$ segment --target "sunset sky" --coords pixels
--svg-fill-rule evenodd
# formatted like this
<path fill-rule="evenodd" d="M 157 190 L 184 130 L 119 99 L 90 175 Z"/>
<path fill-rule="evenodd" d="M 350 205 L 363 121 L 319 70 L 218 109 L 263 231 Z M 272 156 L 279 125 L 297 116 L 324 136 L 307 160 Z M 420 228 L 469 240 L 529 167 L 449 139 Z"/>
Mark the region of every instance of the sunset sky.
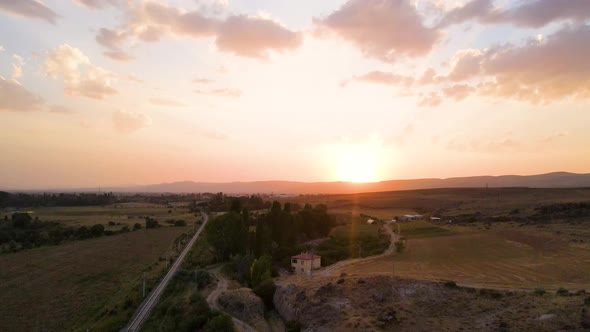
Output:
<path fill-rule="evenodd" d="M 527 1 L 459 0 L 181 0 L 159 1 L 105 0 L 0 0 L 0 188 L 20 189 L 111 186 L 191 180 L 209 182 L 268 180 L 319 181 L 373 181 L 410 178 L 541 173 L 555 171 L 590 173 L 590 0 L 531 0 Z"/>

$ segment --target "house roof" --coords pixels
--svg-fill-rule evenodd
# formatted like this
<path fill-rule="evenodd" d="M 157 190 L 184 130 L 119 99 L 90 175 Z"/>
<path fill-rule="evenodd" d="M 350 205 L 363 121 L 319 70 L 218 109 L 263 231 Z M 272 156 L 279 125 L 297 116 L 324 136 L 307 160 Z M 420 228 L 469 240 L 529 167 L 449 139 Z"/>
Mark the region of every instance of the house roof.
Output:
<path fill-rule="evenodd" d="M 309 253 L 304 253 L 290 257 L 293 259 L 311 260 L 317 258 L 321 258 L 321 256 Z"/>

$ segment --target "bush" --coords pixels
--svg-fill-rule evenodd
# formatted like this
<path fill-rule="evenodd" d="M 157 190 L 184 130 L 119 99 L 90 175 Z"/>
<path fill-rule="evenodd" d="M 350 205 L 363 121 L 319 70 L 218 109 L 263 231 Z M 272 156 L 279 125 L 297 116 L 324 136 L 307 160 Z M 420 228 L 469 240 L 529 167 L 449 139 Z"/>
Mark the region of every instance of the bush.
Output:
<path fill-rule="evenodd" d="M 557 296 L 558 295 L 563 296 L 567 296 L 569 295 L 569 291 L 566 289 L 562 287 L 560 288 L 556 291 Z"/>
<path fill-rule="evenodd" d="M 174 222 L 174 226 L 185 226 L 187 225 L 186 221 L 182 220 L 175 220 Z"/>
<path fill-rule="evenodd" d="M 301 325 L 299 322 L 295 321 L 288 321 L 286 324 L 286 328 L 287 332 L 300 332 L 301 330 Z"/>
<path fill-rule="evenodd" d="M 546 292 L 547 291 L 543 288 L 537 288 L 534 290 L 534 294 L 540 296 L 544 295 Z"/>
<path fill-rule="evenodd" d="M 586 297 L 584 300 L 584 305 L 590 305 L 590 297 Z"/>
<path fill-rule="evenodd" d="M 135 223 L 133 227 L 134 230 L 138 230 L 141 229 L 141 224 L 139 223 Z"/>
<path fill-rule="evenodd" d="M 398 253 L 402 253 L 404 251 L 405 247 L 405 246 L 404 242 L 400 241 L 396 241 L 398 242 L 395 242 L 396 252 Z"/>
<path fill-rule="evenodd" d="M 104 227 L 102 224 L 95 224 L 97 225 L 93 225 L 90 229 L 90 232 L 91 236 L 96 237 L 102 236 L 104 233 L 105 228 Z"/>
<path fill-rule="evenodd" d="M 255 288 L 253 290 L 256 295 L 262 299 L 267 309 L 270 310 L 274 309 L 274 305 L 273 300 L 276 289 L 276 286 L 272 280 L 273 279 L 267 279 L 262 282 Z"/>
<path fill-rule="evenodd" d="M 208 332 L 231 332 L 236 331 L 232 319 L 227 315 L 223 314 L 219 314 L 206 323 L 204 330 Z"/>
<path fill-rule="evenodd" d="M 153 218 L 147 217 L 145 219 L 146 227 L 145 225 L 146 229 L 155 228 L 159 227 L 160 226 L 158 221 Z"/>
<path fill-rule="evenodd" d="M 452 281 L 446 281 L 445 283 L 444 281 L 444 286 L 451 288 L 456 288 L 457 286 L 456 282 Z"/>

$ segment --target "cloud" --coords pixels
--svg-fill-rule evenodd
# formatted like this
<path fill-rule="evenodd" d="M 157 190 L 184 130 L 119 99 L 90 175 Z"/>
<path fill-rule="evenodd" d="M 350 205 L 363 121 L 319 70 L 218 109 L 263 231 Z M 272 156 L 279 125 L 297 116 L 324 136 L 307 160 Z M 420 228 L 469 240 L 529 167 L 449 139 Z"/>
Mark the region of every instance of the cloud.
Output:
<path fill-rule="evenodd" d="M 468 97 L 475 89 L 475 88 L 467 84 L 454 84 L 450 86 L 443 88 L 443 92 L 445 96 L 453 99 L 456 101 L 460 101 Z"/>
<path fill-rule="evenodd" d="M 15 79 L 20 78 L 22 75 L 22 68 L 25 64 L 25 63 L 24 59 L 20 56 L 16 54 L 13 54 L 13 58 L 16 62 L 12 64 L 13 71 L 12 74 L 12 78 Z"/>
<path fill-rule="evenodd" d="M 353 79 L 357 81 L 386 85 L 405 86 L 409 86 L 413 84 L 414 80 L 412 77 L 379 71 L 372 71 L 365 74 L 359 76 L 355 76 Z"/>
<path fill-rule="evenodd" d="M 197 78 L 192 80 L 193 83 L 202 84 L 209 84 L 214 83 L 214 80 L 205 78 Z"/>
<path fill-rule="evenodd" d="M 439 31 L 425 26 L 415 7 L 406 0 L 349 0 L 341 8 L 324 18 L 320 19 L 314 19 L 314 23 L 320 27 L 320 34 L 325 31 L 333 33 L 353 43 L 366 55 L 385 61 L 391 61 L 403 56 L 420 56 L 428 53 L 439 39 Z"/>
<path fill-rule="evenodd" d="M 559 139 L 569 136 L 569 132 L 557 132 L 553 134 L 548 136 L 547 136 L 543 139 L 543 143 L 550 143 Z"/>
<path fill-rule="evenodd" d="M 538 28 L 557 21 L 573 20 L 578 22 L 582 22 L 590 17 L 590 2 L 586 0 L 535 0 L 521 3 L 515 6 L 508 8 L 495 8 L 493 0 L 473 0 L 461 7 L 449 10 L 440 22 L 440 26 L 447 26 L 453 24 L 459 24 L 471 20 L 476 20 L 481 23 L 488 24 L 493 24 L 506 23 L 518 26 L 532 28 Z"/>
<path fill-rule="evenodd" d="M 161 98 L 152 98 L 148 101 L 152 104 L 158 106 L 180 107 L 184 107 L 188 105 L 185 104 L 171 99 Z"/>
<path fill-rule="evenodd" d="M 5 50 L 5 49 L 1 44 L 0 46 L 0 52 L 6 51 Z"/>
<path fill-rule="evenodd" d="M 432 92 L 424 94 L 421 94 L 418 102 L 418 106 L 421 107 L 436 107 L 440 105 L 443 101 L 443 100 L 442 96 L 438 93 Z"/>
<path fill-rule="evenodd" d="M 39 1 L 35 0 L 0 0 L 0 11 L 12 15 L 23 17 L 39 19 L 44 20 L 52 24 L 56 24 L 57 20 L 60 17 L 52 10 Z"/>
<path fill-rule="evenodd" d="M 53 113 L 66 114 L 70 114 L 75 113 L 75 111 L 65 106 L 61 105 L 53 105 L 49 106 L 49 111 Z"/>
<path fill-rule="evenodd" d="M 145 1 L 131 11 L 128 21 L 116 29 L 101 28 L 96 38 L 98 43 L 112 51 L 119 51 L 131 39 L 137 39 L 147 42 L 156 42 L 165 36 L 200 38 L 213 38 L 216 46 L 221 51 L 247 57 L 266 58 L 270 51 L 285 51 L 294 49 L 300 46 L 302 39 L 301 33 L 289 30 L 277 22 L 268 18 L 242 15 L 230 15 L 223 19 L 209 16 L 212 12 L 201 4 L 201 10 L 187 11 L 156 2 Z"/>
<path fill-rule="evenodd" d="M 10 111 L 21 112 L 41 110 L 44 104 L 44 100 L 37 95 L 30 92 L 15 80 L 8 80 L 0 76 L 0 111 Z"/>
<path fill-rule="evenodd" d="M 117 7 L 121 7 L 125 5 L 125 1 L 123 0 L 73 0 L 77 3 L 92 9 L 101 9 L 106 7 L 109 6 Z"/>
<path fill-rule="evenodd" d="M 243 15 L 228 17 L 219 27 L 216 41 L 217 49 L 238 55 L 250 57 L 266 58 L 269 50 L 280 51 L 292 50 L 299 47 L 302 42 L 302 37 L 300 33 L 290 31 L 279 24 L 271 20 L 257 17 L 250 17 Z"/>
<path fill-rule="evenodd" d="M 124 52 L 120 51 L 107 51 L 102 53 L 109 58 L 116 61 L 124 62 L 128 62 L 135 59 L 134 57 Z"/>
<path fill-rule="evenodd" d="M 47 76 L 54 79 L 61 79 L 64 84 L 64 91 L 67 95 L 76 96 L 82 96 L 94 99 L 100 99 L 118 93 L 115 89 L 111 87 L 111 82 L 116 75 L 100 67 L 93 65 L 88 57 L 78 49 L 67 44 L 63 44 L 55 49 L 49 51 L 45 60 L 44 69 Z"/>
<path fill-rule="evenodd" d="M 150 117 L 146 114 L 138 112 L 134 112 L 122 110 L 119 110 L 112 113 L 112 120 L 113 126 L 116 131 L 120 133 L 126 134 L 135 132 L 143 128 L 151 125 L 152 121 Z"/>
<path fill-rule="evenodd" d="M 235 98 L 239 98 L 242 94 L 241 90 L 237 89 L 223 88 L 219 88 L 221 89 L 201 90 L 194 90 L 194 93 L 199 94 L 208 95 L 212 95 L 226 97 Z"/>

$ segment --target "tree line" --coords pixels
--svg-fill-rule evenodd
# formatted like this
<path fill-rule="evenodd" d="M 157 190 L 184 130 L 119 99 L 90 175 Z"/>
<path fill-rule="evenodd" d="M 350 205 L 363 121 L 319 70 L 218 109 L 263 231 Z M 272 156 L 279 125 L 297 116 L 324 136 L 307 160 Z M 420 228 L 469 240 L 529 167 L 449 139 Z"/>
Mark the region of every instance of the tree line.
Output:
<path fill-rule="evenodd" d="M 0 207 L 4 208 L 9 207 L 19 208 L 23 207 L 56 206 L 96 206 L 112 204 L 118 202 L 118 198 L 112 193 L 105 193 L 101 194 L 91 193 L 68 193 L 50 194 L 48 193 L 38 194 L 16 193 L 0 192 Z"/>

